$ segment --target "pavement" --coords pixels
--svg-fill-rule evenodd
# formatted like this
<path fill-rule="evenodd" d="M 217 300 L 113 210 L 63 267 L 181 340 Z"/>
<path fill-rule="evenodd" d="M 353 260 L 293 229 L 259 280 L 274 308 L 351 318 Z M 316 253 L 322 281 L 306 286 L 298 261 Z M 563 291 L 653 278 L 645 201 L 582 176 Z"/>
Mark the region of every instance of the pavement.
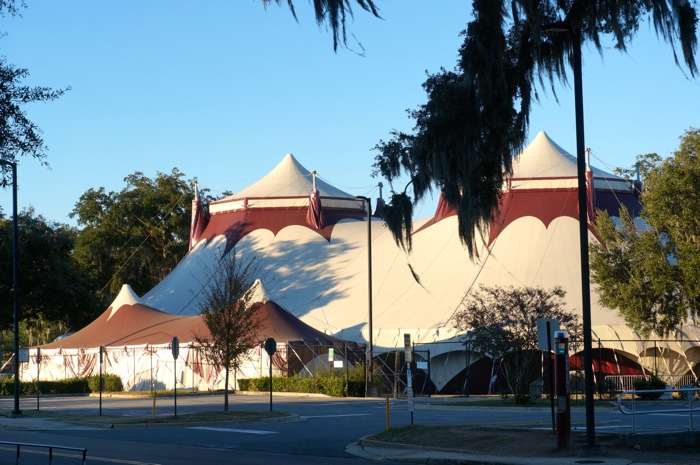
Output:
<path fill-rule="evenodd" d="M 372 460 L 378 460 L 403 461 L 415 463 L 469 465 L 571 465 L 590 464 L 613 465 L 665 465 L 648 462 L 636 462 L 626 459 L 616 459 L 605 457 L 593 457 L 555 458 L 539 457 L 502 457 L 494 455 L 484 455 L 455 451 L 434 449 L 416 446 L 382 443 L 361 438 L 357 443 L 346 448 L 346 452 Z"/>
<path fill-rule="evenodd" d="M 672 462 L 637 461 L 630 459 L 605 457 L 583 452 L 577 457 L 521 457 L 490 455 L 486 455 L 465 451 L 451 450 L 420 446 L 381 442 L 367 438 L 363 438 L 346 447 L 346 452 L 356 456 L 375 461 L 393 461 L 432 464 L 479 465 L 577 465 L 588 464 L 611 465 L 667 465 Z M 61 422 L 50 418 L 29 416 L 9 417 L 0 416 L 0 430 L 5 429 L 36 431 L 103 429 L 110 426 L 90 426 Z M 138 428 L 138 425 L 120 425 L 121 428 Z M 171 427 L 177 425 L 167 424 Z"/>
<path fill-rule="evenodd" d="M 483 455 L 461 451 L 447 450 L 418 446 L 386 443 L 364 438 L 347 446 L 346 452 L 366 459 L 380 461 L 403 461 L 415 463 L 438 464 L 483 465 L 572 465 L 589 464 L 612 465 L 665 465 L 646 461 L 638 462 L 626 459 L 590 456 L 569 458 L 565 457 L 554 458 L 542 457 L 501 457 L 493 455 Z M 0 417 L 0 429 L 8 429 L 38 431 L 67 430 L 105 429 L 101 426 L 85 426 L 62 422 L 40 417 Z"/>

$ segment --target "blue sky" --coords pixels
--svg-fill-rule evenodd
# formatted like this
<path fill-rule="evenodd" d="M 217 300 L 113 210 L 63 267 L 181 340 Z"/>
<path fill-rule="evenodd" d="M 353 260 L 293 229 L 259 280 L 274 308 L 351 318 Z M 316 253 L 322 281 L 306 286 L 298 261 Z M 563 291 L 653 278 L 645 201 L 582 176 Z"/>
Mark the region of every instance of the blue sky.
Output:
<path fill-rule="evenodd" d="M 377 0 L 383 19 L 377 20 L 359 9 L 349 27 L 349 47 L 365 50 L 364 57 L 343 48 L 333 52 L 331 32 L 317 26 L 307 0 L 296 0 L 298 24 L 286 8 L 251 0 L 191 2 L 166 0 L 103 2 L 30 0 L 21 17 L 3 17 L 0 53 L 16 66 L 30 69 L 28 84 L 73 88 L 58 101 L 26 105 L 27 114 L 43 129 L 50 170 L 29 158 L 19 160 L 19 208 L 31 206 L 50 220 L 75 224 L 67 217 L 82 193 L 92 187 L 120 191 L 126 176 L 139 170 L 150 177 L 176 168 L 214 193 L 242 190 L 276 166 L 286 153 L 293 153 L 306 168 L 349 193 L 376 197 L 378 178 L 372 178 L 373 146 L 393 129 L 408 131 L 413 127 L 404 110 L 423 104 L 425 72 L 437 72 L 441 66 L 452 70 L 461 41 L 459 34 L 469 20 L 470 0 Z M 592 163 L 602 169 L 633 165 L 636 154 L 655 152 L 668 157 L 678 146 L 680 137 L 687 128 L 700 126 L 700 79 L 691 80 L 674 63 L 670 46 L 659 41 L 646 23 L 626 55 L 608 48 L 602 58 L 595 49 L 584 46 L 584 107 L 586 146 L 592 148 Z M 547 89 L 531 113 L 530 140 L 542 129 L 570 154 L 575 152 L 573 90 L 556 83 L 559 103 Z M 437 197 L 417 209 L 418 218 L 432 215 Z M 8 190 L 0 192 L 0 204 L 6 213 L 11 212 L 11 196 Z"/>

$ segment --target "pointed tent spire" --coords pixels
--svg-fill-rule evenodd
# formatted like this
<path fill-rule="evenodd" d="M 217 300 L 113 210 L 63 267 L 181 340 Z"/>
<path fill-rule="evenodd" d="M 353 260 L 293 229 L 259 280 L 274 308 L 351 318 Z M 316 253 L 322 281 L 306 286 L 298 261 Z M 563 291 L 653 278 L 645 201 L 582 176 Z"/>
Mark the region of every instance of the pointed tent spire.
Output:
<path fill-rule="evenodd" d="M 312 189 L 310 194 L 307 215 L 306 220 L 309 225 L 317 229 L 323 229 L 325 221 L 320 198 L 320 194 L 316 188 L 316 181 L 317 171 L 311 172 L 312 180 Z"/>
<path fill-rule="evenodd" d="M 590 155 L 591 149 L 587 147 L 586 152 L 586 173 L 585 171 L 586 184 L 585 188 L 586 188 L 587 212 L 588 222 L 594 225 L 596 212 L 594 179 L 590 164 Z"/>
<path fill-rule="evenodd" d="M 110 306 L 111 310 L 108 320 L 123 306 L 128 305 L 142 304 L 142 302 L 138 296 L 128 284 L 123 284 L 122 288 Z"/>
<path fill-rule="evenodd" d="M 386 204 L 383 198 L 382 193 L 383 183 L 379 181 L 378 185 L 379 191 L 379 196 L 377 199 L 376 204 L 375 211 L 373 216 L 378 217 L 384 219 L 384 208 Z"/>
<path fill-rule="evenodd" d="M 205 212 L 202 204 L 199 199 L 198 188 L 198 182 L 195 180 L 194 187 L 194 197 L 192 202 L 191 215 L 191 222 L 190 233 L 189 250 L 191 250 L 198 242 L 208 223 L 208 218 Z"/>

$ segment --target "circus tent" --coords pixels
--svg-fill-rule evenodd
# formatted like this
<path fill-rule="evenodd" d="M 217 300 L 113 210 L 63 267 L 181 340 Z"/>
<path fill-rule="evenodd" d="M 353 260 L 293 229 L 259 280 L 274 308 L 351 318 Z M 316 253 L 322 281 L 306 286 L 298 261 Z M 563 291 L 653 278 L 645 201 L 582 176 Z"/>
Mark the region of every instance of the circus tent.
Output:
<path fill-rule="evenodd" d="M 120 292 L 108 309 L 86 327 L 73 334 L 31 350 L 29 362 L 22 365 L 22 379 L 62 379 L 100 375 L 100 370 L 121 377 L 126 390 L 172 389 L 174 382 L 173 369 L 177 370 L 179 388 L 205 389 L 222 388 L 223 376 L 219 369 L 213 368 L 198 348 L 196 339 L 207 339 L 210 333 L 201 315 L 182 316 L 169 314 L 145 305 L 128 285 L 123 285 Z M 276 374 L 291 375 L 302 369 L 309 371 L 316 358 L 326 356 L 330 349 L 334 349 L 338 360 L 349 360 L 352 364 L 363 359 L 364 347 L 323 333 L 304 323 L 269 298 L 260 282 L 255 282 L 254 301 L 259 304 L 258 315 L 262 322 L 256 338 L 261 342 L 271 337 L 275 340 L 277 350 L 272 359 Z M 265 376 L 270 358 L 260 344 L 249 355 L 234 376 L 245 378 Z M 177 364 L 173 364 L 173 345 L 175 336 L 178 344 Z M 104 358 L 103 367 L 99 367 L 100 349 Z"/>
<path fill-rule="evenodd" d="M 541 131 L 514 162 L 512 175 L 504 185 L 500 208 L 494 215 L 488 236 L 478 245 L 478 258 L 472 260 L 457 235 L 457 218 L 452 209 L 441 200 L 433 217 L 414 222 L 413 248 L 410 254 L 400 248 L 376 212 L 368 224 L 366 200 L 338 189 L 288 155 L 272 171 L 251 186 L 209 205 L 209 217 L 204 217 L 198 197 L 194 200 L 191 250 L 169 275 L 137 301 L 149 310 L 144 314 L 170 325 L 198 314 L 202 300 L 225 255 L 232 252 L 244 260 L 255 259 L 268 298 L 323 335 L 362 344 L 372 343 L 377 358 L 403 350 L 407 334 L 420 359 L 429 365 L 428 379 L 434 389 L 444 392 L 469 372 L 469 362 L 478 363 L 480 354 L 470 354 L 452 320 L 466 298 L 482 286 L 563 287 L 569 311 L 582 311 L 576 159 Z M 591 302 L 593 340 L 599 350 L 598 373 L 627 374 L 642 366 L 658 368 L 659 354 L 664 354 L 664 372 L 675 375 L 690 370 L 698 356 L 698 328 L 689 325 L 675 340 L 645 339 L 631 330 L 614 311 L 601 306 L 593 287 Z M 615 217 L 622 205 L 636 217 L 640 210 L 635 183 L 597 168 L 588 167 L 589 205 Z M 593 225 L 589 224 L 589 242 L 598 242 Z"/>

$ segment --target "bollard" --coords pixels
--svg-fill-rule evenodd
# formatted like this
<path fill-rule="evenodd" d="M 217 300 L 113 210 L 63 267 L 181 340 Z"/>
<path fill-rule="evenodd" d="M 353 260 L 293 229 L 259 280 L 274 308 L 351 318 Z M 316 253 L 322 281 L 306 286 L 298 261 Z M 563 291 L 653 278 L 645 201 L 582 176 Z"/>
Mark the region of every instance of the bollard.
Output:
<path fill-rule="evenodd" d="M 152 419 L 155 419 L 156 403 L 156 391 L 154 391 L 153 394 L 153 398 L 152 415 Z"/>
<path fill-rule="evenodd" d="M 557 400 L 556 423 L 556 434 L 557 448 L 562 449 L 568 447 L 570 443 L 571 425 L 569 382 L 568 338 L 566 331 L 556 331 L 555 336 L 555 387 Z"/>
<path fill-rule="evenodd" d="M 390 424 L 390 402 L 388 394 L 386 397 L 386 430 L 389 431 L 391 427 Z"/>

